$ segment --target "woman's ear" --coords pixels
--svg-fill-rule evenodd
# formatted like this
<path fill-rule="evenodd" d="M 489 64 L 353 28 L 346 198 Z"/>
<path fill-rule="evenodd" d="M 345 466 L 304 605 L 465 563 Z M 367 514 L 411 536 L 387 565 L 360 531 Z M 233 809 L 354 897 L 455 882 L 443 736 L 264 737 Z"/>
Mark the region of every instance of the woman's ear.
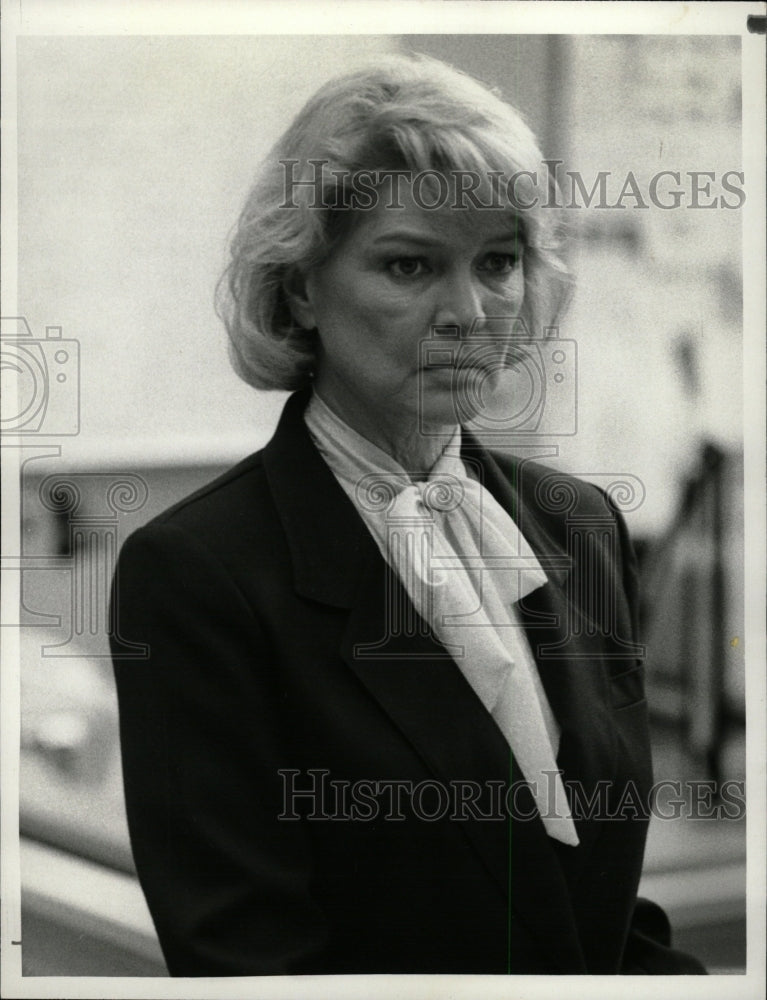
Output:
<path fill-rule="evenodd" d="M 291 267 L 283 279 L 283 290 L 294 319 L 298 325 L 307 330 L 311 330 L 317 327 L 309 289 L 309 282 L 306 274 L 297 267 Z"/>

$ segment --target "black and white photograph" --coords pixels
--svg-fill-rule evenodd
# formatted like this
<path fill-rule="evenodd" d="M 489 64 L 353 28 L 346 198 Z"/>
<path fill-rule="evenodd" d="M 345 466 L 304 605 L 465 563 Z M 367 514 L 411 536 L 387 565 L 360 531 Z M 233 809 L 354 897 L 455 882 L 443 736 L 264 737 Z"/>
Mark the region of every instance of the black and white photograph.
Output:
<path fill-rule="evenodd" d="M 761 997 L 765 987 L 765 3 L 380 2 L 88 3 L 3 0 L 2 195 L 2 995 L 12 997 L 560 997 Z"/>

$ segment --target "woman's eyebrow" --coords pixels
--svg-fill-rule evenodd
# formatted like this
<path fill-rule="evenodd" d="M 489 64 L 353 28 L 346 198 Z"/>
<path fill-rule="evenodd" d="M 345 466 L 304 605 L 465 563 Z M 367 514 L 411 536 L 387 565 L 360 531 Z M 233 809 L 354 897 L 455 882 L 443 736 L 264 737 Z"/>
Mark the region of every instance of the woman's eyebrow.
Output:
<path fill-rule="evenodd" d="M 526 239 L 526 234 L 524 226 L 520 223 L 516 228 L 488 237 L 485 241 L 486 243 L 505 242 L 525 243 Z"/>
<path fill-rule="evenodd" d="M 392 242 L 409 243 L 424 246 L 444 246 L 445 241 L 444 237 L 437 235 L 432 236 L 406 230 L 395 230 L 390 232 L 383 233 L 372 240 L 373 245 Z M 524 243 L 526 238 L 524 225 L 519 221 L 514 227 L 492 234 L 483 239 L 484 244 L 514 241 L 520 243 Z"/>
<path fill-rule="evenodd" d="M 381 243 L 396 242 L 403 242 L 426 246 L 439 246 L 443 244 L 444 240 L 436 235 L 430 236 L 420 233 L 403 230 L 396 230 L 384 233 L 376 237 L 371 242 L 376 245 Z"/>
<path fill-rule="evenodd" d="M 512 240 L 523 242 L 526 240 L 527 228 L 524 219 L 515 215 L 508 220 L 504 229 L 498 231 L 498 233 L 487 238 L 486 242 L 498 242 Z"/>

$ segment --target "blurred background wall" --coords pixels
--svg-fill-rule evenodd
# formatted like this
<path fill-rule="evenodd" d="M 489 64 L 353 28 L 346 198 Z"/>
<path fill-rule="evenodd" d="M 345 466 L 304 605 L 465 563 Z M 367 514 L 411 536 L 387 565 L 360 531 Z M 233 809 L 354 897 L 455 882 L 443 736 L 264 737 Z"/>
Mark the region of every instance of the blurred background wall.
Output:
<path fill-rule="evenodd" d="M 642 558 L 649 695 L 654 724 L 657 776 L 683 780 L 743 779 L 741 230 L 744 210 L 691 208 L 689 170 L 714 172 L 713 195 L 721 195 L 720 175 L 741 169 L 740 52 L 737 37 L 394 35 L 301 37 L 32 37 L 19 39 L 19 299 L 33 339 L 44 340 L 48 326 L 79 343 L 80 432 L 59 438 L 52 423 L 29 438 L 24 469 L 22 799 L 25 971 L 29 974 L 150 974 L 164 968 L 133 872 L 122 805 L 114 701 L 106 649 L 105 586 L 114 550 L 131 529 L 268 440 L 286 396 L 250 390 L 228 366 L 224 331 L 213 311 L 213 289 L 226 260 L 226 246 L 258 161 L 306 98 L 328 77 L 379 52 L 398 48 L 435 54 L 500 89 L 538 132 L 545 155 L 580 173 L 588 187 L 606 170 L 611 204 L 632 170 L 643 193 L 658 170 L 680 171 L 685 197 L 679 208 L 578 209 L 567 213 L 576 240 L 569 262 L 577 278 L 575 298 L 559 330 L 578 350 L 578 433 L 551 439 L 549 463 L 589 478 L 627 474 L 640 481 L 644 497 L 626 514 Z M 745 847 L 743 819 L 653 822 L 646 878 L 647 892 L 667 905 L 684 944 L 718 969 L 744 966 Z M 76 483 L 81 497 L 56 501 L 52 476 Z M 97 572 L 81 556 L 85 538 L 101 546 Z M 110 475 L 128 483 L 121 502 L 109 494 Z"/>

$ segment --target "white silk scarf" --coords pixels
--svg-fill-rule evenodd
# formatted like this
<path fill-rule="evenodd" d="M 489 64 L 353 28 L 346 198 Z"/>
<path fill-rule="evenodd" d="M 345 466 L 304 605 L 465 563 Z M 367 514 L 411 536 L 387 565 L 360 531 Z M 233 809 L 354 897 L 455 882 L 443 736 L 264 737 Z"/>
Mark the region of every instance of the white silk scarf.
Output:
<path fill-rule="evenodd" d="M 540 562 L 511 517 L 480 482 L 470 476 L 460 455 L 461 431 L 459 427 L 424 481 L 414 482 L 399 463 L 340 419 L 314 392 L 305 412 L 305 421 L 318 450 L 366 523 L 388 564 L 395 570 L 416 610 L 444 646 L 503 733 L 529 785 L 548 835 L 574 847 L 579 842 L 556 761 L 560 731 L 547 699 L 528 641 L 513 605 L 548 581 Z"/>

